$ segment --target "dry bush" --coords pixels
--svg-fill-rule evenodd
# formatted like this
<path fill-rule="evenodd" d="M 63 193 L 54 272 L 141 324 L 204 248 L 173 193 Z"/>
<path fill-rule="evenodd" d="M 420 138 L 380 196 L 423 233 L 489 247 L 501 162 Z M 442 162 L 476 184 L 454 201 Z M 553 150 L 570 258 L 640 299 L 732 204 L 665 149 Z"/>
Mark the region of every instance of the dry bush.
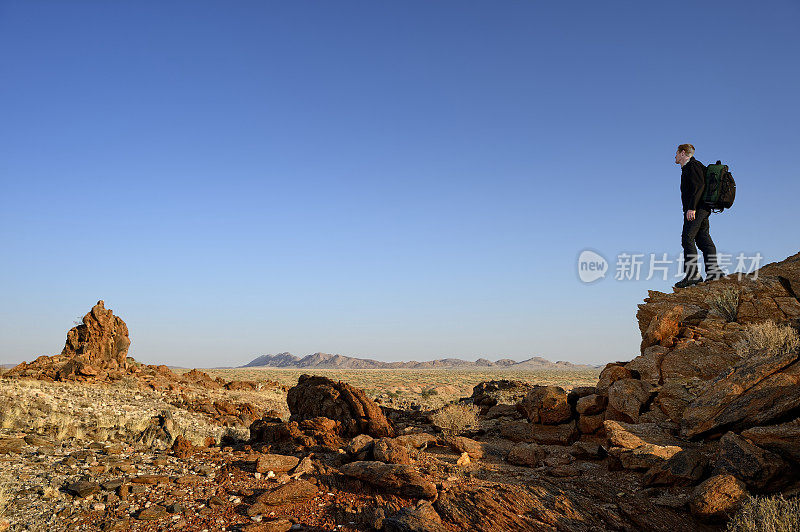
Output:
<path fill-rule="evenodd" d="M 479 407 L 469 404 L 457 403 L 447 405 L 431 414 L 430 418 L 433 424 L 447 434 L 457 434 L 470 427 L 477 427 L 479 420 L 478 414 L 479 412 Z"/>
<path fill-rule="evenodd" d="M 0 518 L 6 517 L 6 510 L 7 506 L 11 499 L 11 496 L 8 485 L 9 483 L 5 478 L 0 481 Z"/>
<path fill-rule="evenodd" d="M 796 498 L 784 499 L 782 495 L 770 497 L 748 497 L 738 512 L 729 522 L 727 528 L 727 532 L 796 532 L 800 530 L 800 499 Z"/>
<path fill-rule="evenodd" d="M 709 302 L 711 309 L 718 313 L 729 322 L 735 322 L 737 317 L 740 297 L 740 291 L 730 286 L 714 292 Z"/>
<path fill-rule="evenodd" d="M 763 349 L 767 349 L 772 352 L 788 353 L 797 349 L 800 345 L 800 338 L 797 331 L 792 327 L 788 325 L 779 325 L 772 321 L 759 322 L 761 323 L 748 324 L 745 330 L 745 338 L 737 344 L 737 354 L 741 357 L 745 357 L 751 352 Z"/>

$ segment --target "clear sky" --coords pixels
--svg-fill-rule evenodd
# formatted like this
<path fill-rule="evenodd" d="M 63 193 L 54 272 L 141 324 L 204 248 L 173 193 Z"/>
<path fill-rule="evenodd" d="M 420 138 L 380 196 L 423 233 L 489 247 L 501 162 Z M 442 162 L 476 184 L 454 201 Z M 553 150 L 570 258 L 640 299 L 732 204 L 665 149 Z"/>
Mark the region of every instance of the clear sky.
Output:
<path fill-rule="evenodd" d="M 617 282 L 613 275 L 587 285 L 578 280 L 576 260 L 582 249 L 597 250 L 613 264 L 619 253 L 680 253 L 680 168 L 673 163 L 677 143 L 692 142 L 702 163 L 723 158 L 738 182 L 734 209 L 711 217 L 711 229 L 720 253 L 760 252 L 768 263 L 798 252 L 800 41 L 800 5 L 797 1 L 735 2 L 331 1 L 0 1 L 0 339 L 0 362 L 11 363 L 61 351 L 68 328 L 100 298 L 131 328 L 131 355 L 141 361 L 201 367 L 242 364 L 261 354 L 326 352 L 388 360 L 532 356 L 591 363 L 630 359 L 638 353 L 637 307 L 650 289 L 670 291 L 675 278 Z"/>

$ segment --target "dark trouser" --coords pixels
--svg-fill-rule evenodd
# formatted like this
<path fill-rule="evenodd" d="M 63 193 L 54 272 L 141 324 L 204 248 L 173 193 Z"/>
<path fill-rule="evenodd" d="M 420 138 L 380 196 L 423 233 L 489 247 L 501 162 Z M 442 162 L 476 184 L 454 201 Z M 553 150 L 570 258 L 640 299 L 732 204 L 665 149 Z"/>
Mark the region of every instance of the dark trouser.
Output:
<path fill-rule="evenodd" d="M 716 247 L 710 235 L 709 211 L 704 209 L 697 209 L 694 221 L 687 221 L 685 211 L 682 235 L 682 244 L 684 256 L 684 269 L 687 277 L 695 278 L 699 275 L 697 246 L 702 251 L 705 265 L 706 276 L 719 273 L 716 254 Z"/>

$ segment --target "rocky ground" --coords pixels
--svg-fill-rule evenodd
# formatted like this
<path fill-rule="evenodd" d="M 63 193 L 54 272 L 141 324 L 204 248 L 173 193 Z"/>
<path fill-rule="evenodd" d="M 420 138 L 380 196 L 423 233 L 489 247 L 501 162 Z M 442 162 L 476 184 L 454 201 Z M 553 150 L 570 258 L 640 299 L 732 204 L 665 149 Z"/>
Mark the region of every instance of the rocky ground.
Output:
<path fill-rule="evenodd" d="M 290 387 L 277 383 L 217 379 L 197 370 L 179 376 L 164 366 L 139 365 L 127 358 L 127 327 L 99 303 L 69 335 L 63 353 L 18 366 L 4 375 L 0 385 L 0 530 L 339 530 L 440 531 L 558 530 L 567 531 L 642 530 L 720 530 L 749 494 L 800 495 L 800 254 L 762 268 L 756 277 L 728 278 L 666 294 L 651 292 L 637 314 L 642 337 L 641 354 L 631 361 L 608 364 L 594 385 L 567 387 L 517 380 L 491 380 L 476 385 L 469 396 L 441 408 L 399 408 L 375 402 L 375 395 L 342 381 L 320 376 L 302 376 Z"/>

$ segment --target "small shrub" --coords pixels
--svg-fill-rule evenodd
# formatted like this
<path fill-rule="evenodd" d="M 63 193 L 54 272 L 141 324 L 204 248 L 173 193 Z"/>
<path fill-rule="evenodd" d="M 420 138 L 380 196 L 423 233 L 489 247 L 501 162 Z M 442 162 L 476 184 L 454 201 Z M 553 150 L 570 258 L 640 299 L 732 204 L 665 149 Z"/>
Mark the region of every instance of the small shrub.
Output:
<path fill-rule="evenodd" d="M 800 338 L 796 330 L 788 325 L 779 325 L 772 321 L 759 322 L 761 323 L 748 324 L 745 330 L 745 338 L 737 344 L 737 354 L 741 357 L 747 356 L 751 352 L 763 349 L 767 349 L 774 352 L 787 353 L 797 349 L 800 345 Z"/>
<path fill-rule="evenodd" d="M 735 288 L 727 287 L 715 292 L 709 302 L 712 310 L 718 313 L 729 322 L 735 322 L 737 317 L 740 297 L 740 292 Z"/>
<path fill-rule="evenodd" d="M 478 406 L 458 403 L 460 404 L 450 404 L 445 406 L 432 414 L 430 417 L 433 424 L 447 434 L 457 434 L 468 428 L 477 426 L 479 420 L 478 416 L 479 410 Z"/>
<path fill-rule="evenodd" d="M 800 499 L 796 498 L 785 499 L 782 495 L 770 497 L 748 497 L 738 512 L 729 522 L 727 526 L 727 532 L 795 532 L 800 530 Z"/>
<path fill-rule="evenodd" d="M 431 388 L 432 389 L 423 390 L 420 394 L 422 398 L 427 399 L 434 396 L 438 395 L 438 393 L 435 389 Z"/>

